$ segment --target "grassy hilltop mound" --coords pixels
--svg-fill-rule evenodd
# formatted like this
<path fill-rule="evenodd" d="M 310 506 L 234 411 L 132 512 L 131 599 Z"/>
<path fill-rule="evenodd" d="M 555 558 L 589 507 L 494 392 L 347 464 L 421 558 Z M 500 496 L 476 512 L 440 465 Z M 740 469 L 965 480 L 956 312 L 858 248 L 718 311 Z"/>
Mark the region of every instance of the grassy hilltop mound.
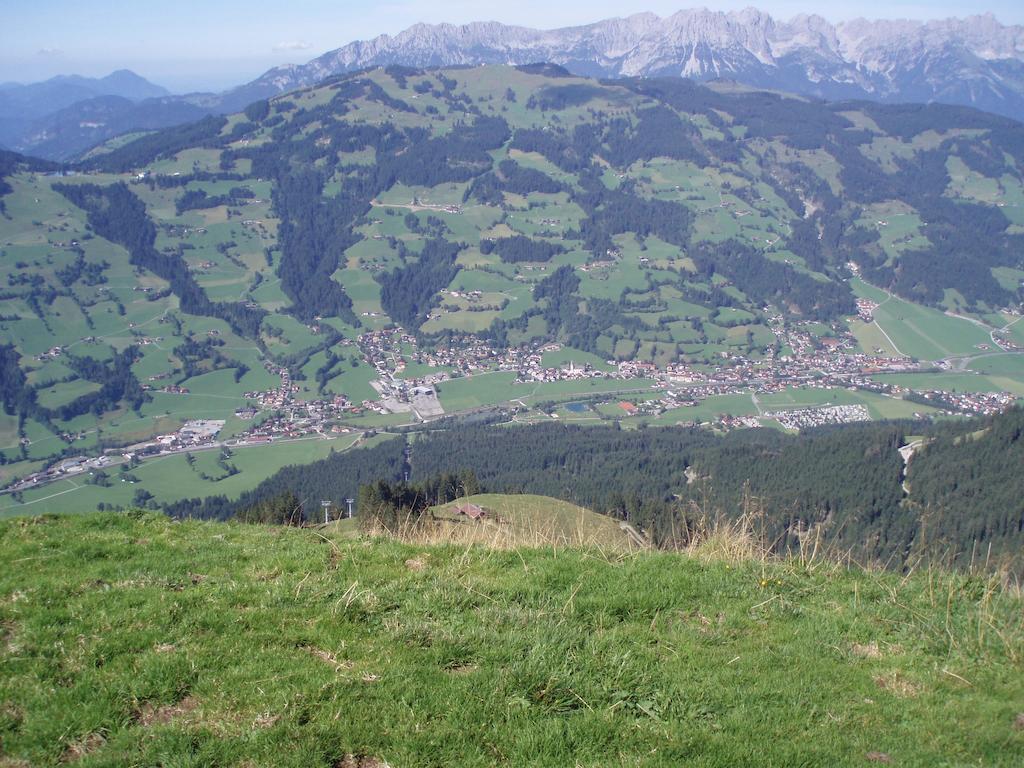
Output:
<path fill-rule="evenodd" d="M 390 540 L 330 539 L 310 530 L 196 522 L 176 523 L 158 515 L 97 515 L 5 521 L 0 529 L 0 766 L 75 765 L 489 766 L 494 765 L 866 765 L 1018 765 L 1024 746 L 1024 632 L 1020 598 L 979 577 L 922 574 L 908 578 L 787 562 L 732 562 L 649 552 L 610 558 L 595 549 L 414 546 Z"/>
<path fill-rule="evenodd" d="M 471 542 L 497 547 L 534 546 L 549 544 L 557 546 L 589 546 L 620 554 L 637 548 L 642 542 L 629 536 L 617 520 L 574 504 L 551 497 L 529 494 L 476 494 L 432 509 L 432 517 L 438 529 L 435 535 L 449 539 L 454 543 Z M 478 521 L 469 520 L 459 512 L 459 507 L 469 504 L 480 507 L 485 515 Z"/>

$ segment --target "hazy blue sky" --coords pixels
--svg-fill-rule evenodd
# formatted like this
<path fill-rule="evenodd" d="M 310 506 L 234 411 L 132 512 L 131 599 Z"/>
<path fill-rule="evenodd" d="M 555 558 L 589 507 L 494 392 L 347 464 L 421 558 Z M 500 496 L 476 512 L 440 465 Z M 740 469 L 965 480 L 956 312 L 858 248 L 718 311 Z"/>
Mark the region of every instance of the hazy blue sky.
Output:
<path fill-rule="evenodd" d="M 353 40 L 370 38 L 382 33 L 393 34 L 417 22 L 492 20 L 543 28 L 573 25 L 649 10 L 664 16 L 682 8 L 702 6 L 729 11 L 753 5 L 785 20 L 798 13 L 818 13 L 833 21 L 855 18 L 941 18 L 991 12 L 1003 23 L 1024 24 L 1024 3 L 1020 0 L 982 0 L 981 4 L 959 0 L 867 0 L 826 4 L 797 0 L 742 0 L 708 3 L 669 2 L 662 0 L 564 0 L 555 3 L 550 0 L 456 0 L 452 2 L 416 2 L 397 0 L 173 0 L 0 0 L 0 81 L 30 82 L 61 74 L 103 75 L 116 68 L 127 67 L 173 90 L 219 89 L 247 81 L 278 63 L 301 63 Z"/>

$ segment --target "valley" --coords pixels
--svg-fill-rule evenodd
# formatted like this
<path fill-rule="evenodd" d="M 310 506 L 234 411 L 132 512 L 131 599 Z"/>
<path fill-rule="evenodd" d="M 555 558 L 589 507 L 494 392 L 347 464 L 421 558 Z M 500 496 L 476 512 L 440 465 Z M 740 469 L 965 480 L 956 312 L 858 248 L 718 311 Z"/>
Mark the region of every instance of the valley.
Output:
<path fill-rule="evenodd" d="M 243 113 L 103 146 L 74 168 L 8 160 L 0 232 L 5 300 L 0 326 L 5 352 L 0 515 L 241 493 L 288 463 L 441 420 L 500 415 L 510 422 L 620 423 L 623 427 L 704 424 L 720 431 L 755 426 L 792 430 L 864 420 L 996 413 L 1024 396 L 1024 324 L 1020 323 L 1022 266 L 1013 249 L 1022 237 L 1021 129 L 999 118 L 934 107 L 941 130 L 886 132 L 901 107 L 813 104 L 797 99 L 660 81 L 589 82 L 553 67 L 485 67 L 452 70 L 378 69 L 254 104 Z M 931 195 L 900 185 L 914 163 L 945 183 Z M 219 452 L 262 459 L 219 459 L 237 470 L 197 469 L 184 457 Z M 210 441 L 183 439 L 178 430 L 196 419 L 224 422 Z M 948 252 L 947 225 L 961 229 L 960 251 Z M 956 219 L 966 209 L 979 214 L 981 225 Z M 171 494 L 155 477 L 179 478 Z"/>

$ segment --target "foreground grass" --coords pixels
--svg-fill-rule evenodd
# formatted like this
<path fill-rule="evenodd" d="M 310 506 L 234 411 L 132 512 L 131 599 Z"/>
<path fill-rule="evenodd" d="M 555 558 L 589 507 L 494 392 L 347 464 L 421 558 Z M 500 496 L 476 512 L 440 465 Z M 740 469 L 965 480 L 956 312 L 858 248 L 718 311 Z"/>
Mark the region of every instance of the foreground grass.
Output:
<path fill-rule="evenodd" d="M 155 515 L 98 515 L 0 522 L 0 766 L 47 765 L 299 766 L 712 765 L 1019 765 L 1024 749 L 1024 634 L 1021 599 L 982 579 L 924 574 L 910 578 L 791 564 L 738 563 L 650 552 L 609 559 L 592 550 L 419 547 L 388 540 L 331 540 L 313 531 L 171 521 Z"/>

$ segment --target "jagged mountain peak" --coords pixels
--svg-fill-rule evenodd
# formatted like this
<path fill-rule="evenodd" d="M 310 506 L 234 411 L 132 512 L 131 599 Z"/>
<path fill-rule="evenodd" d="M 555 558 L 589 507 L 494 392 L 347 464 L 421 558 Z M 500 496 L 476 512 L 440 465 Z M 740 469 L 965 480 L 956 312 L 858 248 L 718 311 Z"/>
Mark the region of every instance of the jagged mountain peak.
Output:
<path fill-rule="evenodd" d="M 751 86 L 776 88 L 824 98 L 863 98 L 885 100 L 950 100 L 1020 118 L 1024 117 L 1024 27 L 1003 25 L 991 14 L 928 21 L 856 19 L 834 25 L 819 15 L 798 15 L 784 22 L 754 7 L 731 11 L 698 8 L 681 10 L 665 17 L 646 12 L 566 28 L 542 30 L 485 21 L 462 24 L 415 24 L 402 32 L 354 42 L 323 55 L 302 66 L 277 67 L 238 91 L 247 95 L 267 95 L 315 83 L 321 79 L 355 69 L 392 64 L 431 66 L 549 61 L 579 74 L 608 77 L 676 75 L 705 80 L 725 76 Z M 965 88 L 963 84 L 985 82 L 985 88 Z"/>

